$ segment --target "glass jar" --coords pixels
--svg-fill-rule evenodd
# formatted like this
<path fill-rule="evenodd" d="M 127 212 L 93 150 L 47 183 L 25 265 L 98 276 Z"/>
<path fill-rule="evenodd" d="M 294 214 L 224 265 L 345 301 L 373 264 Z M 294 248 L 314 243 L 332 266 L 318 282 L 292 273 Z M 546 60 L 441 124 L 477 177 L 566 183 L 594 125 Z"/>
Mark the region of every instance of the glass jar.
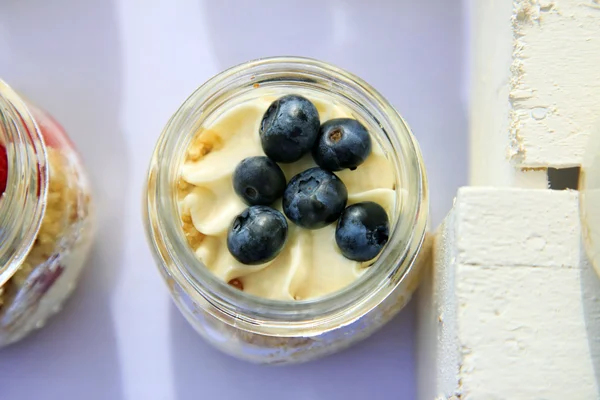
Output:
<path fill-rule="evenodd" d="M 218 74 L 194 92 L 171 118 L 158 141 L 151 163 L 148 177 L 145 220 L 147 233 L 158 266 L 178 307 L 189 322 L 205 339 L 226 353 L 255 363 L 280 364 L 308 361 L 337 351 L 368 336 L 387 322 L 407 303 L 418 284 L 419 266 L 427 255 L 426 238 L 428 211 L 426 176 L 418 146 L 407 125 L 391 105 L 369 85 L 356 76 L 330 65 L 312 59 L 280 57 L 251 61 Z M 251 296 L 218 279 L 196 257 L 186 239 L 177 204 L 177 184 L 180 167 L 184 161 L 186 150 L 204 121 L 244 99 L 252 98 L 255 88 L 263 90 L 299 89 L 319 92 L 346 106 L 364 122 L 393 165 L 396 181 L 396 205 L 391 221 L 390 238 L 381 255 L 363 276 L 342 290 L 320 298 L 296 301 L 277 301 Z"/>
<path fill-rule="evenodd" d="M 25 101 L 0 79 L 0 347 L 4 346 L 19 340 L 36 328 L 43 326 L 48 317 L 57 312 L 74 287 L 88 253 L 92 237 L 92 227 L 90 193 L 85 173 L 78 155 L 61 127 L 47 113 Z"/>

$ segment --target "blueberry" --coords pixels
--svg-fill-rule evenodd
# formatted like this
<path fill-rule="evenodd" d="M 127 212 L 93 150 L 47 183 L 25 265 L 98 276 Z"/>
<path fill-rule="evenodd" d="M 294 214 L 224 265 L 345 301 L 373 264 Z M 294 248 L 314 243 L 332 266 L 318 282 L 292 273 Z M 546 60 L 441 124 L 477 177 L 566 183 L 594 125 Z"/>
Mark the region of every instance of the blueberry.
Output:
<path fill-rule="evenodd" d="M 348 168 L 352 170 L 355 169 L 366 160 L 372 149 L 371 138 L 366 128 L 358 120 L 347 118 L 339 118 L 327 121 L 321 125 L 318 139 L 316 144 L 312 151 L 313 158 L 320 167 L 332 171 L 338 171 Z"/>
<path fill-rule="evenodd" d="M 334 173 L 315 167 L 300 173 L 292 177 L 285 190 L 283 198 L 283 210 L 287 217 L 296 224 L 307 229 L 316 229 L 321 228 L 335 221 L 343 211 L 347 201 L 348 193 L 345 185 Z"/>
<path fill-rule="evenodd" d="M 261 264 L 273 260 L 281 251 L 286 241 L 287 237 L 288 226 L 286 218 L 278 211 L 272 208 L 265 206 L 258 205 L 256 206 L 251 206 L 235 217 L 228 232 L 227 243 L 228 248 L 233 257 L 243 264 L 252 265 Z"/>
<path fill-rule="evenodd" d="M 354 204 L 346 208 L 342 214 L 338 222 L 335 236 L 337 244 L 344 256 L 349 259 L 357 261 L 367 261 L 372 259 L 378 255 L 388 240 L 389 232 L 389 223 L 387 214 L 383 208 L 377 203 L 368 201 Z"/>
<path fill-rule="evenodd" d="M 260 128 L 260 136 L 263 150 L 267 156 L 277 162 L 290 163 L 298 160 L 312 149 L 317 138 L 320 124 L 318 112 L 315 106 L 306 98 L 296 95 L 286 95 L 273 102 L 264 114 Z"/>
<path fill-rule="evenodd" d="M 233 185 L 235 191 L 247 205 L 270 205 L 277 199 L 282 196 L 286 186 L 286 180 L 283 172 L 279 166 L 273 161 L 267 157 L 263 156 L 246 158 L 239 163 L 234 172 L 233 177 Z"/>

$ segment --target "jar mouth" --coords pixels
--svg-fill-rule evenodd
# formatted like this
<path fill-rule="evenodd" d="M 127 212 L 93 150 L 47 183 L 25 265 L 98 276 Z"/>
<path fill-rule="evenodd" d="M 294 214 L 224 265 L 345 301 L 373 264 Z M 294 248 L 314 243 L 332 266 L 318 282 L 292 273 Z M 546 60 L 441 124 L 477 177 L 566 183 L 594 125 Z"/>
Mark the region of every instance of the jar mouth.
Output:
<path fill-rule="evenodd" d="M 12 88 L 0 79 L 0 143 L 5 146 L 8 162 L 8 176 L 6 189 L 0 200 L 0 287 L 13 276 L 31 249 L 40 227 L 46 206 L 48 174 L 46 148 L 38 126 L 24 102 Z"/>
<path fill-rule="evenodd" d="M 275 332 L 285 336 L 298 329 L 309 328 L 321 332 L 337 325 L 348 315 L 361 315 L 350 310 L 368 312 L 386 298 L 404 279 L 410 271 L 424 239 L 428 216 L 428 202 L 425 172 L 419 148 L 407 125 L 397 112 L 375 89 L 359 78 L 341 69 L 313 59 L 294 57 L 274 57 L 250 61 L 221 72 L 196 90 L 182 105 L 166 125 L 157 144 L 152 160 L 148 178 L 146 229 L 155 256 L 159 262 L 167 266 L 166 277 L 172 279 L 188 293 L 198 293 L 194 298 L 201 306 L 212 305 L 217 318 L 256 333 Z M 393 225 L 387 245 L 369 270 L 347 287 L 323 297 L 297 301 L 273 300 L 249 295 L 220 280 L 198 260 L 185 238 L 180 222 L 175 186 L 183 156 L 197 129 L 207 115 L 244 91 L 252 90 L 258 85 L 262 87 L 285 85 L 334 92 L 363 113 L 378 130 L 375 134 L 385 143 L 395 170 L 397 188 L 402 188 L 409 196 L 402 196 L 403 191 L 396 190 L 396 207 Z"/>

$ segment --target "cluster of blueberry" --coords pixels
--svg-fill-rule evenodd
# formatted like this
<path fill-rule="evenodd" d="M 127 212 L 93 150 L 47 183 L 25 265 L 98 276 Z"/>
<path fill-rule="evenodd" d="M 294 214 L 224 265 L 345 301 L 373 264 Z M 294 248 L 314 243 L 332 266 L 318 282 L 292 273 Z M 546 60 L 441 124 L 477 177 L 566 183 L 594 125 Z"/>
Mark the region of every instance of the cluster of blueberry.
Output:
<path fill-rule="evenodd" d="M 316 107 L 306 98 L 296 95 L 286 95 L 273 102 L 264 114 L 260 128 L 261 145 L 266 155 L 243 159 L 234 171 L 233 185 L 236 192 L 249 207 L 235 218 L 229 230 L 227 241 L 229 251 L 239 262 L 252 265 L 264 263 L 275 258 L 284 246 L 287 238 L 288 224 L 286 219 L 280 212 L 269 206 L 282 197 L 283 212 L 296 225 L 308 229 L 319 229 L 338 220 L 335 236 L 338 247 L 346 258 L 357 261 L 367 261 L 377 256 L 387 242 L 389 233 L 389 223 L 387 213 L 379 204 L 366 201 L 346 207 L 348 193 L 345 184 L 331 171 L 339 171 L 347 168 L 353 170 L 365 161 L 371 151 L 371 138 L 366 128 L 357 120 L 346 118 L 331 119 L 321 125 Z M 276 162 L 285 163 L 296 162 L 310 151 L 318 167 L 311 168 L 296 175 L 287 183 L 283 172 Z"/>

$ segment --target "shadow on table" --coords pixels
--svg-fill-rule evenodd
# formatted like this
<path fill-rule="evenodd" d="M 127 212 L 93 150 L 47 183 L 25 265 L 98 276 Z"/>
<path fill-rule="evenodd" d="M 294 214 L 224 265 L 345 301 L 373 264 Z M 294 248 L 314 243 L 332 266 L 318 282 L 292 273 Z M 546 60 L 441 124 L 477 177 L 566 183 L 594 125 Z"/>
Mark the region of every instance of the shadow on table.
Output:
<path fill-rule="evenodd" d="M 581 266 L 581 291 L 583 299 L 583 303 L 584 319 L 586 323 L 587 331 L 588 343 L 595 373 L 596 386 L 599 391 L 597 395 L 600 399 L 600 279 L 588 259 L 583 247 L 581 260 L 586 260 L 584 265 Z"/>
<path fill-rule="evenodd" d="M 118 400 L 123 398 L 116 339 L 110 308 L 110 294 L 115 284 L 119 261 L 123 256 L 123 225 L 124 201 L 121 197 L 127 190 L 124 180 L 117 177 L 127 174 L 129 168 L 124 141 L 119 128 L 120 53 L 117 23 L 113 1 L 95 0 L 83 2 L 64 0 L 49 1 L 38 0 L 29 2 L 13 1 L 3 2 L 0 8 L 0 25 L 6 37 L 0 44 L 9 46 L 2 51 L 2 78 L 33 101 L 49 111 L 62 123 L 80 151 L 91 176 L 97 212 L 97 238 L 87 270 L 83 274 L 81 283 L 61 313 L 51 320 L 45 328 L 26 339 L 0 352 L 0 398 L 7 400 L 28 399 L 55 399 Z"/>
<path fill-rule="evenodd" d="M 414 301 L 405 310 L 380 331 L 364 341 L 340 353 L 306 364 L 274 367 L 253 365 L 223 354 L 204 341 L 193 329 L 173 304 L 171 308 L 171 351 L 177 400 L 195 400 L 199 398 L 217 398 L 222 400 L 257 399 L 284 399 L 289 400 L 320 399 L 380 399 L 415 398 L 412 344 L 414 311 Z"/>
<path fill-rule="evenodd" d="M 462 0 L 389 1 L 385 0 L 347 2 L 338 0 L 287 2 L 264 0 L 258 8 L 254 2 L 200 0 L 206 18 L 203 22 L 219 69 L 224 69 L 236 64 L 261 57 L 291 55 L 312 57 L 335 64 L 360 76 L 382 93 L 407 120 L 420 143 L 429 177 L 432 223 L 435 227 L 449 211 L 458 187 L 467 184 L 468 164 L 468 131 L 465 92 L 466 25 Z"/>

